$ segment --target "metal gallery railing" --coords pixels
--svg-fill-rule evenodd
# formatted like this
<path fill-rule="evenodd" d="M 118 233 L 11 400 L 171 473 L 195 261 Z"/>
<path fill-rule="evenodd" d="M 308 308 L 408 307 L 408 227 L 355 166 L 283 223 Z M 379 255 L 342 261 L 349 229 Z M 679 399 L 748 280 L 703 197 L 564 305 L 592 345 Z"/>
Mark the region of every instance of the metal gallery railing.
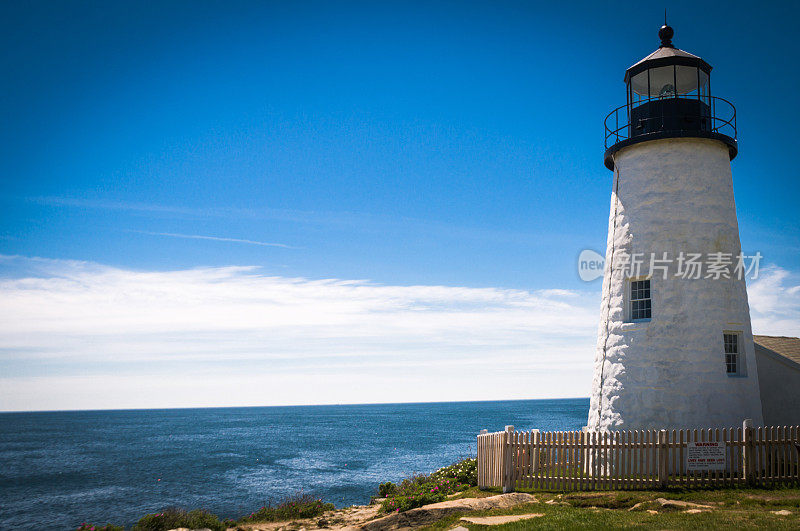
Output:
<path fill-rule="evenodd" d="M 718 133 L 736 140 L 737 135 L 735 106 L 724 98 L 713 96 L 678 95 L 665 98 L 654 97 L 641 99 L 631 104 L 622 105 L 611 111 L 604 120 L 605 138 L 605 149 L 628 139 L 640 137 L 644 140 L 648 135 L 670 133 L 679 133 L 675 136 L 690 136 L 694 132 Z M 685 106 L 677 115 L 670 111 L 670 105 L 679 105 L 685 102 L 693 105 L 695 109 L 687 110 Z M 657 111 L 654 113 L 642 113 L 641 110 L 649 107 Z M 696 121 L 691 123 L 683 123 L 682 120 Z"/>

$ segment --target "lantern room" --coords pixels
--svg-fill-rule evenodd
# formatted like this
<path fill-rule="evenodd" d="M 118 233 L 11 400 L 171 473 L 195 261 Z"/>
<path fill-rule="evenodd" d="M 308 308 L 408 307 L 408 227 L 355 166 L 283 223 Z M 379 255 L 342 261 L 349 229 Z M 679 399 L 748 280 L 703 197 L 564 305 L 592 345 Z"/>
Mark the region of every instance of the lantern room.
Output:
<path fill-rule="evenodd" d="M 610 113 L 605 120 L 606 142 L 605 165 L 610 169 L 614 168 L 613 155 L 622 148 L 640 142 L 675 137 L 701 137 L 718 139 L 728 145 L 731 159 L 735 157 L 738 150 L 736 142 L 735 107 L 728 101 L 711 95 L 711 66 L 700 57 L 676 48 L 672 45 L 673 29 L 666 24 L 659 29 L 661 44 L 657 50 L 626 70 L 624 80 L 626 87 L 626 103 Z"/>

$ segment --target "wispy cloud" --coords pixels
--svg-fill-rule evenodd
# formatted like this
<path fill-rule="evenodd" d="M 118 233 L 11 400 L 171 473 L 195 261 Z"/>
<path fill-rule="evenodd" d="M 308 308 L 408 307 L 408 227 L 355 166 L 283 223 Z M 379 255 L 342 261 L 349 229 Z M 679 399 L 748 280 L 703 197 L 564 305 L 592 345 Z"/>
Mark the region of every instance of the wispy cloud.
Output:
<path fill-rule="evenodd" d="M 124 211 L 158 213 L 188 215 L 199 215 L 205 213 L 202 210 L 177 206 L 162 205 L 156 204 L 80 198 L 56 196 L 34 196 L 25 198 L 27 201 L 41 205 L 62 207 Z"/>
<path fill-rule="evenodd" d="M 310 403 L 511 398 L 588 395 L 599 301 L 596 293 L 516 290 L 449 286 L 395 286 L 356 280 L 267 277 L 252 267 L 203 268 L 161 272 L 128 270 L 84 262 L 6 257 L 6 261 L 30 273 L 0 280 L 0 373 L 0 409 L 86 407 L 131 407 L 152 404 L 134 389 L 137 381 L 144 388 L 154 381 L 169 382 L 171 374 L 192 392 L 177 391 L 168 385 L 161 392 L 161 405 L 215 405 L 254 403 Z M 238 380 L 258 383 L 258 392 L 235 385 L 209 395 L 207 389 Z M 89 374 L 96 375 L 95 384 L 64 396 L 59 390 L 86 380 Z"/>
<path fill-rule="evenodd" d="M 280 243 L 267 242 L 245 239 L 221 237 L 202 235 L 181 234 L 177 233 L 140 231 L 137 230 L 132 232 L 149 235 L 179 238 L 186 239 L 207 240 L 211 241 L 236 243 L 270 247 L 276 247 L 290 249 L 299 249 L 299 247 L 292 246 Z"/>
<path fill-rule="evenodd" d="M 25 198 L 31 202 L 46 206 L 98 210 L 106 210 L 139 214 L 149 214 L 160 217 L 190 219 L 214 218 L 227 219 L 266 219 L 284 222 L 314 225 L 337 230 L 384 234 L 391 231 L 411 231 L 464 240 L 519 242 L 527 243 L 551 239 L 556 240 L 561 236 L 550 231 L 530 233 L 494 228 L 462 225 L 427 219 L 420 219 L 403 216 L 393 216 L 376 213 L 345 211 L 312 211 L 263 207 L 259 208 L 243 208 L 222 206 L 195 208 L 182 206 L 54 196 L 38 196 Z"/>
<path fill-rule="evenodd" d="M 257 267 L 239 266 L 162 271 L 136 271 L 88 262 L 0 256 L 2 269 L 15 272 L 0 279 L 0 409 L 146 407 L 451 400 L 583 396 L 589 394 L 599 308 L 599 286 L 588 292 L 555 289 L 535 291 L 432 285 L 403 286 L 378 284 L 363 280 L 289 278 L 263 275 Z M 800 330 L 800 284 L 790 272 L 772 266 L 748 288 L 755 333 L 797 335 Z"/>
<path fill-rule="evenodd" d="M 187 218 L 191 219 L 212 218 L 237 219 L 271 219 L 300 222 L 312 221 L 319 214 L 311 212 L 263 207 L 258 209 L 223 206 L 191 207 L 176 205 L 109 200 L 96 198 L 81 198 L 58 196 L 35 196 L 24 198 L 29 202 L 45 206 L 92 210 L 123 212 L 138 214 L 147 214 L 169 218 Z"/>

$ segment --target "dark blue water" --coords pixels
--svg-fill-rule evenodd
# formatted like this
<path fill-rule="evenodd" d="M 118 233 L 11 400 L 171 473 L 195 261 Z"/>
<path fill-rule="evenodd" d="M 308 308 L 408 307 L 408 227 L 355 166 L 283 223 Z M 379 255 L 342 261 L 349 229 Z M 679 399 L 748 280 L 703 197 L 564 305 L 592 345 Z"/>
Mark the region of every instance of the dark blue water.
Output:
<path fill-rule="evenodd" d="M 413 472 L 427 472 L 476 453 L 476 435 L 482 427 L 494 432 L 511 423 L 518 429 L 578 429 L 586 423 L 589 399 L 373 405 L 21 413 L 0 414 L 0 529 L 28 528 L 73 529 L 85 521 L 131 525 L 142 515 L 168 507 L 205 508 L 222 517 L 238 517 L 272 501 L 303 490 L 339 506 L 366 503 L 382 481 L 396 481 Z"/>

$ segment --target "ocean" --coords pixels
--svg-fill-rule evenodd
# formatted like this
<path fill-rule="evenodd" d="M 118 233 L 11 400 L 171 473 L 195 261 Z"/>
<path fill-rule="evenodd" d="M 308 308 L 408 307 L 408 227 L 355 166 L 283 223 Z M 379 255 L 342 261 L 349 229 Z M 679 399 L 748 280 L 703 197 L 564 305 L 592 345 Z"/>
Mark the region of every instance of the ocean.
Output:
<path fill-rule="evenodd" d="M 133 525 L 142 515 L 169 507 L 204 508 L 222 517 L 236 518 L 301 490 L 340 506 L 367 503 L 381 481 L 397 481 L 415 472 L 428 472 L 476 453 L 476 436 L 483 427 L 496 432 L 509 423 L 519 430 L 534 428 L 553 430 L 578 429 L 587 422 L 589 399 L 359 405 L 10 413 L 0 414 L 0 529 L 74 529 L 83 522 Z"/>

